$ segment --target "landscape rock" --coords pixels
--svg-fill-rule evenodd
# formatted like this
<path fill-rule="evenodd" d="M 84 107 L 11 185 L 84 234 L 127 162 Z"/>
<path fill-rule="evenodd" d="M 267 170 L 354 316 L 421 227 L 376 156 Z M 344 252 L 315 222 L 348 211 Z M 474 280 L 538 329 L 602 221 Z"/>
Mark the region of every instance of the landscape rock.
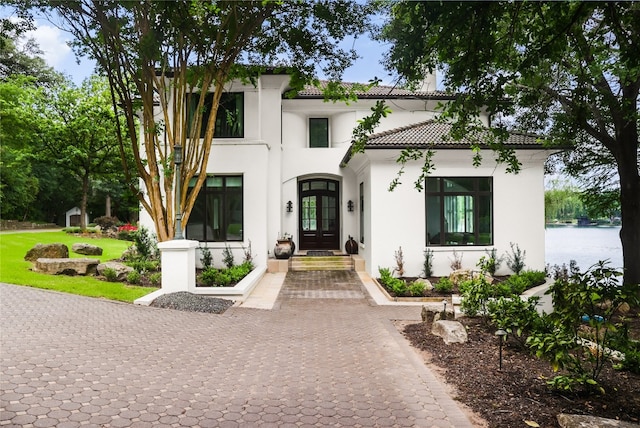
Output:
<path fill-rule="evenodd" d="M 448 310 L 445 314 L 442 309 L 437 309 L 433 307 L 429 307 L 425 305 L 423 305 L 421 313 L 422 321 L 427 323 L 431 323 L 439 320 L 454 319 L 454 313 Z M 448 308 L 450 310 L 450 304 Z"/>
<path fill-rule="evenodd" d="M 100 261 L 96 259 L 82 258 L 40 258 L 36 260 L 34 267 L 34 271 L 55 275 L 93 275 L 96 273 L 97 267 Z"/>
<path fill-rule="evenodd" d="M 121 258 L 121 259 L 126 260 L 134 259 L 138 254 L 138 253 L 137 249 L 135 245 L 131 245 L 122 253 Z"/>
<path fill-rule="evenodd" d="M 433 286 L 429 280 L 424 278 L 418 278 L 413 282 L 416 283 L 423 284 L 425 290 L 430 291 L 433 289 Z"/>
<path fill-rule="evenodd" d="M 118 281 L 124 281 L 127 277 L 127 275 L 135 269 L 122 263 L 116 262 L 104 262 L 106 263 L 101 263 L 97 266 L 97 270 L 98 274 L 104 276 L 104 271 L 107 269 L 113 269 L 116 273 Z"/>
<path fill-rule="evenodd" d="M 606 428 L 610 427 L 629 428 L 638 428 L 640 425 L 629 422 L 586 415 L 559 414 L 557 418 L 559 425 L 563 428 Z"/>
<path fill-rule="evenodd" d="M 472 279 L 479 279 L 484 275 L 480 272 L 474 271 L 467 269 L 454 270 L 449 276 L 449 280 L 456 286 L 459 286 L 463 282 Z M 485 273 L 484 278 L 489 284 L 493 284 L 494 278 L 490 275 Z"/>
<path fill-rule="evenodd" d="M 85 255 L 96 255 L 100 256 L 103 252 L 103 249 L 97 246 L 91 244 L 85 243 L 76 243 L 72 245 L 72 251 L 75 253 Z"/>
<path fill-rule="evenodd" d="M 443 320 L 433 321 L 431 333 L 442 338 L 447 345 L 453 343 L 463 343 L 467 342 L 467 333 L 465 327 L 458 321 Z"/>
<path fill-rule="evenodd" d="M 69 252 L 68 248 L 65 244 L 59 243 L 53 243 L 51 244 L 37 244 L 28 251 L 23 260 L 34 262 L 40 258 L 69 258 Z"/>

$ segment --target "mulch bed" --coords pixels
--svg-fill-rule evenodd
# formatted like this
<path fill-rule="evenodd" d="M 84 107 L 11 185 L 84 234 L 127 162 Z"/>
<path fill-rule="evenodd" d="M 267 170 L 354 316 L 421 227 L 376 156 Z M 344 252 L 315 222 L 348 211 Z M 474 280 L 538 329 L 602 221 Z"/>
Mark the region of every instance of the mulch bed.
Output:
<path fill-rule="evenodd" d="M 523 427 L 528 426 L 559 427 L 556 417 L 559 413 L 582 414 L 622 420 L 636 423 L 640 422 L 640 375 L 627 372 L 616 371 L 609 365 L 604 369 L 599 382 L 605 389 L 606 395 L 581 396 L 557 393 L 550 390 L 545 382 L 559 374 L 553 372 L 548 362 L 536 358 L 508 344 L 503 349 L 503 369 L 499 371 L 499 347 L 494 331 L 483 324 L 479 318 L 461 318 L 460 320 L 467 328 L 469 340 L 466 344 L 445 345 L 442 339 L 431 334 L 431 324 L 424 323 L 405 325 L 403 332 L 412 345 L 421 351 L 427 363 L 455 390 L 456 398 L 482 417 L 489 427 Z"/>

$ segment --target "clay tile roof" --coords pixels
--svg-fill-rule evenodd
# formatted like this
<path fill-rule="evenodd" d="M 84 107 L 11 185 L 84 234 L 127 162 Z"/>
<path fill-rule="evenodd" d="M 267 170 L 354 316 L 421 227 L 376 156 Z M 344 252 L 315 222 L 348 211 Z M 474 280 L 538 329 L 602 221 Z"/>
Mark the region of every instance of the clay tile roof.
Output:
<path fill-rule="evenodd" d="M 396 149 L 413 148 L 424 149 L 428 148 L 439 149 L 453 149 L 466 148 L 473 143 L 480 143 L 481 148 L 488 147 L 482 134 L 475 138 L 470 136 L 459 141 L 452 140 L 449 136 L 451 125 L 434 120 L 425 121 L 371 135 L 365 146 L 365 150 L 372 149 Z M 532 135 L 517 133 L 511 133 L 504 144 L 515 149 L 542 149 L 542 143 L 538 137 Z M 349 162 L 352 155 L 350 148 L 342 161 L 343 165 Z"/>
<path fill-rule="evenodd" d="M 441 91 L 412 91 L 392 86 L 375 86 L 366 91 L 362 90 L 355 91 L 358 98 L 367 99 L 381 99 L 413 98 L 428 99 L 454 99 L 454 94 Z M 322 89 L 311 85 L 306 85 L 305 88 L 298 92 L 296 98 L 323 98 Z M 346 89 L 353 87 L 354 83 L 346 82 L 341 82 Z M 326 87 L 328 81 L 321 81 L 320 84 L 322 88 Z"/>

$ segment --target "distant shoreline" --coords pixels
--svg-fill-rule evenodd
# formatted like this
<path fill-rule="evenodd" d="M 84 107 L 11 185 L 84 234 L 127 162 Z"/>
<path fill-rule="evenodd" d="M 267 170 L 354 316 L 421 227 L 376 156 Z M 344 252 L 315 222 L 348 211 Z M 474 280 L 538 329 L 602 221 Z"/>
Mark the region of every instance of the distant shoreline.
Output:
<path fill-rule="evenodd" d="M 545 223 L 545 228 L 559 228 L 563 227 L 586 228 L 620 228 L 622 225 L 606 224 L 597 224 L 579 225 L 576 223 Z"/>

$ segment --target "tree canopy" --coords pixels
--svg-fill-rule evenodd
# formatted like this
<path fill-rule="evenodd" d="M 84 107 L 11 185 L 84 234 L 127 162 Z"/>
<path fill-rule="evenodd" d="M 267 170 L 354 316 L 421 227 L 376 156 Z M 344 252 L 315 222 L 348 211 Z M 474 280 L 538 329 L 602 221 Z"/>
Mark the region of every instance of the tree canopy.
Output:
<path fill-rule="evenodd" d="M 179 205 L 186 221 L 206 176 L 197 172 L 205 171 L 210 155 L 217 109 L 226 84 L 233 79 L 252 80 L 265 70 L 264 64 L 291 72 L 293 89 L 315 81 L 319 66 L 330 79 L 338 79 L 341 73 L 356 57 L 355 52 L 338 48 L 344 36 L 362 33 L 368 26 L 368 6 L 350 1 L 273 1 L 269 0 L 241 1 L 117 1 L 87 0 L 83 1 L 36 1 L 43 10 L 54 10 L 63 18 L 66 27 L 75 37 L 77 51 L 88 55 L 97 61 L 99 69 L 109 78 L 114 107 L 126 120 L 126 137 L 120 140 L 120 151 L 128 144 L 133 151 L 134 163 L 123 163 L 124 171 L 132 177 L 138 176 L 144 184 L 144 191 L 137 193 L 140 203 L 153 220 L 159 241 L 170 239 L 174 236 L 176 215 L 174 197 L 174 145 L 182 146 L 184 160 L 180 168 L 181 198 Z M 213 92 L 212 105 L 204 116 L 207 92 Z M 188 118 L 186 105 L 191 103 L 197 106 Z M 33 2 L 15 1 L 25 7 L 33 6 Z M 197 177 L 194 187 L 188 185 L 193 177 Z M 201 139 L 199 134 L 201 128 L 206 129 Z M 144 133 L 140 133 L 138 116 Z"/>
<path fill-rule="evenodd" d="M 523 131 L 544 135 L 550 147 L 572 145 L 574 150 L 565 156 L 575 174 L 589 173 L 594 184 L 602 175 L 596 170 L 588 170 L 597 166 L 615 171 L 613 183 L 618 179 L 622 224 L 621 235 L 626 284 L 640 284 L 640 155 L 638 142 L 640 73 L 640 5 L 636 2 L 425 2 L 399 1 L 390 6 L 390 18 L 379 36 L 392 44 L 385 63 L 407 82 L 420 80 L 425 72 L 438 68 L 445 71 L 444 82 L 447 89 L 464 94 L 444 108 L 445 115 L 455 119 L 459 129 L 465 129 L 484 110 L 492 117 L 494 129 Z M 603 190 L 611 191 L 612 180 L 601 180 Z"/>

